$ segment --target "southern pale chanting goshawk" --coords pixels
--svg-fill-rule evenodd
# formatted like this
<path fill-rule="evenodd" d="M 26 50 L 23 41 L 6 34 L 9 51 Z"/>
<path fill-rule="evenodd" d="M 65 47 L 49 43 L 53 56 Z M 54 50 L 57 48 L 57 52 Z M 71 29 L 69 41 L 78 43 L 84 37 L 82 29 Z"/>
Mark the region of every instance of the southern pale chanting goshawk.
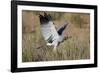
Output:
<path fill-rule="evenodd" d="M 67 23 L 62 25 L 57 31 L 52 20 L 51 16 L 48 14 L 44 13 L 44 15 L 39 14 L 40 24 L 41 31 L 43 35 L 44 39 L 45 40 L 47 44 L 45 45 L 49 46 L 53 45 L 54 47 L 54 49 L 55 51 L 58 45 L 59 44 L 64 40 L 64 36 L 63 32 L 67 26 L 68 24 Z"/>

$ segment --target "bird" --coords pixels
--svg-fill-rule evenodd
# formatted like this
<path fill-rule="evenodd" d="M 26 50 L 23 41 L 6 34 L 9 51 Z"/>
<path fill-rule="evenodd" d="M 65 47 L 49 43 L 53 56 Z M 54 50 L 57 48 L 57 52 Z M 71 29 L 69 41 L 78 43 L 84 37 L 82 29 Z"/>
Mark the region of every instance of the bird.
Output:
<path fill-rule="evenodd" d="M 55 51 L 57 47 L 60 43 L 64 41 L 64 37 L 65 38 L 63 33 L 66 28 L 68 24 L 68 23 L 63 24 L 58 30 L 56 28 L 54 24 L 51 16 L 49 16 L 51 15 L 44 12 L 44 15 L 39 14 L 40 26 L 41 31 L 45 41 L 46 41 L 46 45 L 49 46 L 54 46 L 53 50 Z"/>

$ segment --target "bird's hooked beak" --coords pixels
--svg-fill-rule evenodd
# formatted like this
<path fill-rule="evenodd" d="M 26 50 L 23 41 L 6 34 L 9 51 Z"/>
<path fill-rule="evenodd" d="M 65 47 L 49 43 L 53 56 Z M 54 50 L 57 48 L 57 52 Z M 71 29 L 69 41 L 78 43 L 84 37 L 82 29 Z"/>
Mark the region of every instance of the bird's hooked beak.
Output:
<path fill-rule="evenodd" d="M 46 12 L 44 12 L 44 16 L 48 16 Z"/>

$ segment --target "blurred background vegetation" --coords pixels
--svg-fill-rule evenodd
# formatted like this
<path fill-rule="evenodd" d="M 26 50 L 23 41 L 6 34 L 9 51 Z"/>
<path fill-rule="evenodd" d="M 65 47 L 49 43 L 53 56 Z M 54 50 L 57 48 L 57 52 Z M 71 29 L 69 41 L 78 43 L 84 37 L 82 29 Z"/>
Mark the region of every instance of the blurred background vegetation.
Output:
<path fill-rule="evenodd" d="M 56 27 L 57 28 L 61 26 L 61 25 L 65 23 L 69 23 L 69 24 L 65 31 L 64 32 L 64 36 L 67 37 L 67 40 L 66 40 L 57 47 L 57 51 L 55 52 L 53 52 L 53 49 L 52 45 L 51 47 L 46 46 L 46 44 L 43 37 L 41 33 L 40 27 L 39 14 L 42 14 L 42 16 L 44 12 L 40 11 L 28 11 L 24 10 L 23 12 L 22 10 L 22 61 L 25 62 L 43 61 L 47 61 L 62 60 L 74 60 L 85 59 L 89 59 L 90 57 L 90 14 L 86 13 L 75 13 L 59 12 L 46 12 L 46 13 L 51 15 L 52 19 L 52 20 L 54 23 Z"/>

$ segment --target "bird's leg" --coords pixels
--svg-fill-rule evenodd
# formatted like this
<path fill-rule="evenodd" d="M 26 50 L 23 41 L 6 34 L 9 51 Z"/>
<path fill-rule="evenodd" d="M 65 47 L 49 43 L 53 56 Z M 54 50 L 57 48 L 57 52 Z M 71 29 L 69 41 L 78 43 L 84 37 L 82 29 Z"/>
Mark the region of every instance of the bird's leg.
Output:
<path fill-rule="evenodd" d="M 57 45 L 58 47 L 58 43 L 57 41 L 54 45 L 53 51 L 56 51 Z"/>

